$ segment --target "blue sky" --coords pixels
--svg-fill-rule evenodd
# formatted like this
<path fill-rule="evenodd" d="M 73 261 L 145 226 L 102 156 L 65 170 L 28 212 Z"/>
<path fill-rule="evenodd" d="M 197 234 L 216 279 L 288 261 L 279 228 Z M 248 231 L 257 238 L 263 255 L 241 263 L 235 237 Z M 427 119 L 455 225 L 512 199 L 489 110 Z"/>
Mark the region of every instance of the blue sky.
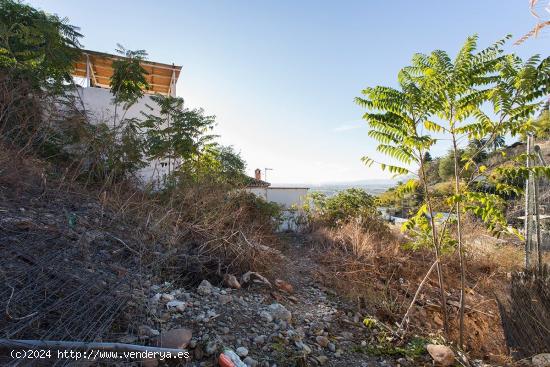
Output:
<path fill-rule="evenodd" d="M 368 137 L 366 124 L 361 121 L 362 110 L 352 102 L 365 86 L 395 85 L 397 71 L 408 63 L 413 53 L 443 49 L 453 54 L 470 34 L 479 33 L 481 48 L 511 32 L 517 38 L 533 27 L 535 20 L 529 12 L 527 0 L 477 0 L 309 1 L 251 1 L 232 0 L 222 1 L 114 1 L 34 0 L 29 3 L 49 12 L 68 17 L 71 23 L 81 27 L 85 48 L 113 53 L 117 42 L 131 49 L 146 49 L 151 60 L 182 65 L 183 71 L 178 82 L 178 95 L 183 97 L 189 107 L 203 107 L 210 114 L 217 115 L 216 133 L 221 135 L 220 142 L 235 147 L 247 161 L 250 174 L 256 168 L 273 168 L 268 178 L 273 183 L 312 183 L 389 178 L 389 174 L 375 167 L 367 168 L 359 160 L 364 155 L 377 156 L 374 142 Z M 549 34 L 544 33 L 537 39 L 532 39 L 519 46 L 509 46 L 510 50 L 524 57 L 535 53 L 549 55 Z M 436 147 L 436 154 L 445 152 L 446 148 L 443 142 Z"/>

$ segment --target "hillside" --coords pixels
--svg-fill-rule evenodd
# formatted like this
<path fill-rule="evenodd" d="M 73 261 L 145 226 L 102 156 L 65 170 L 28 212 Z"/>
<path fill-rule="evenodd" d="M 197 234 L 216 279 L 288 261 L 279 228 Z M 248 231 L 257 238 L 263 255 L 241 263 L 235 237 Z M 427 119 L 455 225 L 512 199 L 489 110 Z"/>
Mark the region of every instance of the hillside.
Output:
<path fill-rule="evenodd" d="M 202 259 L 191 241 L 177 243 L 155 228 L 160 218 L 135 211 L 143 209 L 143 199 L 136 198 L 139 192 L 121 194 L 120 189 L 100 191 L 46 178 L 45 172 L 52 167 L 40 160 L 17 159 L 13 152 L 2 150 L 0 186 L 2 194 L 0 237 L 5 281 L 9 286 L 3 290 L 4 307 L 9 317 L 1 327 L 3 334 L 12 339 L 95 340 L 154 346 L 161 339 L 163 347 L 187 346 L 191 356 L 191 365 L 212 365 L 223 348 L 241 351 L 247 365 L 404 366 L 432 365 L 431 359 L 424 350 L 429 330 L 436 331 L 441 324 L 434 305 L 437 289 L 430 284 L 413 315 L 412 328 L 426 336 L 390 339 L 392 325 L 405 310 L 405 306 L 421 275 L 417 269 L 430 267 L 425 255 L 403 252 L 397 247 L 364 257 L 361 262 L 355 262 L 331 243 L 333 234 L 317 231 L 310 235 L 278 235 L 262 245 L 246 242 L 250 248 L 239 250 L 255 254 L 227 275 L 214 271 L 226 260 L 222 257 Z M 468 313 L 473 325 L 484 325 L 470 344 L 476 356 L 500 361 L 504 352 L 498 324 L 490 321 L 498 316 L 498 310 L 486 303 L 489 298 L 473 291 L 471 304 L 483 303 L 487 306 L 482 313 Z M 166 336 L 180 329 L 188 330 L 174 340 Z M 363 275 L 354 273 L 365 267 L 377 270 Z M 486 258 L 486 274 L 497 270 Z M 402 305 L 397 308 L 383 298 L 389 296 Z M 357 303 L 357 295 L 365 292 L 368 297 Z M 373 285 L 355 287 L 354 282 Z M 374 324 L 363 323 L 363 319 L 372 319 Z M 160 362 L 147 361 L 147 366 L 155 365 Z M 347 259 L 344 266 L 336 258 Z M 457 302 L 450 296 L 449 303 Z"/>

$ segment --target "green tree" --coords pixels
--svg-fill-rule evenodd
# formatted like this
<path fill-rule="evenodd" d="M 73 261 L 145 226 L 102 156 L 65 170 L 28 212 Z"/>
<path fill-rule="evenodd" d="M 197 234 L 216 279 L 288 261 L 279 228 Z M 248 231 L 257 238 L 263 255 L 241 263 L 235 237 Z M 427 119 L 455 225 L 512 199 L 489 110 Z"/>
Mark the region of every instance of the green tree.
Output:
<path fill-rule="evenodd" d="M 426 128 L 434 132 L 445 133 L 449 136 L 452 144 L 454 170 L 453 175 L 455 187 L 455 201 L 457 221 L 457 230 L 456 235 L 461 272 L 459 346 L 463 346 L 465 295 L 465 268 L 462 241 L 461 212 L 461 199 L 462 195 L 461 182 L 464 172 L 460 157 L 461 153 L 458 142 L 468 126 L 468 118 L 472 116 L 482 103 L 488 99 L 492 90 L 491 85 L 499 78 L 496 74 L 499 64 L 504 58 L 502 48 L 505 40 L 500 41 L 485 49 L 476 53 L 478 36 L 470 36 L 453 60 L 445 51 L 437 50 L 428 55 L 416 54 L 413 58 L 412 66 L 407 68 L 414 78 L 432 98 L 434 102 L 434 115 L 443 121 L 443 124 L 431 122 L 425 124 Z M 443 160 L 440 164 L 440 173 L 445 167 Z M 487 126 L 483 126 L 484 136 L 488 131 Z M 495 137 L 494 133 L 488 141 L 493 141 Z"/>
<path fill-rule="evenodd" d="M 64 85 L 72 81 L 71 74 L 74 62 L 79 55 L 79 39 L 83 36 L 78 32 L 79 28 L 69 24 L 66 18 L 62 19 L 55 15 L 48 14 L 18 1 L 8 0 L 1 0 L 0 5 L 0 73 L 5 78 L 7 73 L 14 79 L 27 82 L 34 91 L 48 90 L 58 93 L 65 91 Z"/>
<path fill-rule="evenodd" d="M 216 158 L 219 163 L 219 169 L 220 175 L 224 180 L 228 181 L 232 181 L 237 184 L 242 183 L 245 175 L 246 163 L 238 151 L 237 153 L 232 146 L 218 146 L 216 149 Z"/>
<path fill-rule="evenodd" d="M 115 59 L 112 63 L 113 73 L 110 79 L 110 89 L 113 96 L 113 101 L 115 106 L 114 113 L 114 119 L 113 124 L 116 128 L 117 122 L 117 110 L 119 105 L 122 104 L 125 114 L 119 119 L 123 122 L 126 111 L 140 99 L 144 95 L 144 91 L 148 89 L 149 85 L 146 79 L 147 71 L 143 68 L 141 63 L 146 59 L 147 55 L 146 50 L 128 50 L 118 43 L 116 52 L 123 57 Z"/>
<path fill-rule="evenodd" d="M 431 191 L 427 179 L 425 155 L 436 141 L 431 136 L 422 133 L 422 125 L 428 123 L 428 119 L 431 114 L 433 103 L 428 94 L 415 83 L 408 70 L 404 69 L 399 72 L 399 89 L 381 86 L 365 88 L 362 92 L 363 96 L 355 99 L 356 103 L 368 110 L 363 116 L 370 128 L 368 135 L 378 141 L 377 150 L 400 163 L 400 166 L 390 165 L 384 162 L 377 162 L 369 157 L 362 157 L 363 162 L 368 165 L 378 163 L 382 169 L 387 170 L 397 175 L 415 174 L 414 171 L 418 171 L 420 180 L 410 180 L 400 188 L 401 194 L 414 191 L 418 183 L 422 184 L 424 196 L 424 202 L 414 217 L 407 223 L 406 228 L 411 229 L 416 226 L 419 230 L 418 235 L 426 241 L 430 241 L 434 251 L 435 259 L 434 263 L 437 270 L 445 332 L 448 335 L 448 321 L 446 311 L 446 301 L 444 277 L 441 265 L 441 240 L 435 223 Z M 416 170 L 409 168 L 416 165 Z"/>
<path fill-rule="evenodd" d="M 207 149 L 211 149 L 215 135 L 209 134 L 215 123 L 215 117 L 206 115 L 202 109 L 195 109 L 191 110 L 184 107 L 184 102 L 182 98 L 169 96 L 156 95 L 151 98 L 158 105 L 159 113 L 153 112 L 153 108 L 149 106 L 151 113 L 143 112 L 144 118 L 140 127 L 145 129 L 147 146 L 146 155 L 148 160 L 167 160 L 169 175 L 173 170 L 179 163 L 183 169 L 190 169 L 193 162 L 200 164 L 200 157 Z"/>
<path fill-rule="evenodd" d="M 508 231 L 517 235 L 517 231 L 508 226 L 502 211 L 502 198 L 492 192 L 479 192 L 468 190 L 475 177 L 488 169 L 480 163 L 480 155 L 502 135 L 513 134 L 530 129 L 533 113 L 540 108 L 540 98 L 548 92 L 549 71 L 547 59 L 538 64 L 538 57 L 531 58 L 525 64 L 514 55 L 502 55 L 503 40 L 481 51 L 477 51 L 477 36 L 469 38 L 453 60 L 445 51 L 437 50 L 428 55 L 416 54 L 412 60 L 412 65 L 401 70 L 399 74 L 400 89 L 381 87 L 368 88 L 362 92 L 368 98 L 358 98 L 357 102 L 369 110 L 364 116 L 370 126 L 369 135 L 379 141 L 378 150 L 395 160 L 401 162 L 402 167 L 380 162 L 381 167 L 397 174 L 411 174 L 411 165 L 416 165 L 420 177 L 419 184 L 424 186 L 424 197 L 425 203 L 405 225 L 406 230 L 416 229 L 417 241 L 426 238 L 425 234 L 431 233 L 431 242 L 435 249 L 436 265 L 439 261 L 439 252 L 442 245 L 456 243 L 461 265 L 460 339 L 458 344 L 463 345 L 464 325 L 463 319 L 465 304 L 465 268 L 462 241 L 461 214 L 468 211 L 481 218 L 492 232 Z M 433 193 L 429 187 L 425 155 L 437 138 L 451 141 L 452 146 L 451 153 L 445 158 L 439 160 L 439 170 L 445 178 L 453 178 L 454 193 L 444 199 L 456 214 L 456 231 L 451 237 L 446 221 L 438 232 L 433 222 Z M 540 167 L 536 169 L 516 169 L 503 172 L 502 176 L 518 178 L 530 171 L 546 172 L 550 173 L 550 169 Z M 481 109 L 489 101 L 498 118 L 494 122 Z M 481 144 L 470 145 L 464 152 L 458 141 L 478 139 Z M 363 158 L 366 163 L 371 164 L 376 162 L 369 158 Z M 421 124 L 425 128 L 423 135 L 419 134 Z M 446 304 L 442 291 L 442 305 Z M 507 185 L 501 184 L 500 188 L 505 190 Z M 439 278 L 440 286 L 444 283 Z"/>
<path fill-rule="evenodd" d="M 52 134 L 49 124 L 43 123 L 48 111 L 64 102 L 63 98 L 68 88 L 72 88 L 71 70 L 79 52 L 81 34 L 75 26 L 68 24 L 67 20 L 51 15 L 18 1 L 8 0 L 0 0 L 0 88 L 2 92 L 0 98 L 0 136 L 24 148 L 44 148 Z"/>

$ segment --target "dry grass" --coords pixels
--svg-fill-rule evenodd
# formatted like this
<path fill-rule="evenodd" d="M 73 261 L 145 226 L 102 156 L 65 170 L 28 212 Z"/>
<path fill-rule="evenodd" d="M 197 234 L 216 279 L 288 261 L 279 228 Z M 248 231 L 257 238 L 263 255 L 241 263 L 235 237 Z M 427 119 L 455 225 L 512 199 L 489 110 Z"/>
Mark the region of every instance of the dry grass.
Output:
<path fill-rule="evenodd" d="M 97 224 L 97 228 L 119 226 L 125 229 L 125 241 L 142 260 L 162 280 L 177 280 L 188 283 L 193 283 L 206 277 L 212 280 L 221 279 L 225 273 L 242 273 L 250 270 L 269 273 L 278 261 L 277 239 L 274 233 L 274 223 L 258 204 L 255 198 L 249 194 L 213 183 L 189 184 L 164 193 L 154 193 L 143 190 L 130 181 L 107 185 L 83 185 L 75 179 L 79 174 L 65 170 L 54 175 L 51 164 L 30 154 L 20 153 L 16 149 L 2 144 L 0 148 L 0 187 L 11 197 L 18 197 L 25 193 L 38 203 L 46 192 L 77 193 L 84 200 L 97 202 L 105 214 Z"/>
<path fill-rule="evenodd" d="M 433 262 L 433 253 L 428 250 L 411 251 L 403 249 L 403 238 L 396 232 L 390 234 L 365 231 L 362 227 L 351 224 L 336 229 L 318 228 L 311 234 L 312 244 L 321 248 L 319 259 L 325 269 L 322 274 L 323 281 L 339 290 L 348 297 L 357 301 L 360 308 L 366 306 L 365 312 L 373 314 L 390 326 L 399 323 L 407 309 L 418 286 Z M 467 334 L 465 341 L 466 347 L 473 356 L 503 363 L 508 358 L 496 300 L 496 293 L 506 288 L 506 275 L 521 263 L 521 250 L 504 244 L 490 245 L 483 241 L 479 243 L 468 242 L 466 309 L 465 323 Z M 432 273 L 412 310 L 408 332 L 423 334 L 432 333 L 441 334 L 442 323 L 436 274 Z M 451 328 L 450 340 L 458 340 L 459 263 L 457 254 L 447 254 L 443 261 L 448 296 L 447 305 Z M 479 251 L 478 247 L 483 247 L 485 251 Z M 472 227 L 469 233 L 474 234 Z"/>
<path fill-rule="evenodd" d="M 279 252 L 275 248 L 277 243 L 271 218 L 265 216 L 255 205 L 255 199 L 244 193 L 231 192 L 214 185 L 189 186 L 178 189 L 161 198 L 138 190 L 130 191 L 119 185 L 98 193 L 100 201 L 118 215 L 114 220 L 135 224 L 134 228 L 148 242 L 163 243 L 162 261 L 155 263 L 155 271 L 165 279 L 195 282 L 207 277 L 212 280 L 221 279 L 225 273 L 237 274 L 250 270 L 268 273 L 276 266 Z"/>

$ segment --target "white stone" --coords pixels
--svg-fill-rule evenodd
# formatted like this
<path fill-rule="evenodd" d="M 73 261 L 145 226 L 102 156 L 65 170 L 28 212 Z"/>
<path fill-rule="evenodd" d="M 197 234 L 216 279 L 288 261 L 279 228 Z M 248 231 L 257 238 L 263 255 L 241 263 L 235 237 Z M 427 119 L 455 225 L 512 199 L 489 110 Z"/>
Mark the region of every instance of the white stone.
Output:
<path fill-rule="evenodd" d="M 243 347 L 238 347 L 236 350 L 237 355 L 242 358 L 243 358 L 247 356 L 249 352 L 247 348 Z"/>
<path fill-rule="evenodd" d="M 290 323 L 292 318 L 292 316 L 291 312 L 287 310 L 284 306 L 278 303 L 275 303 L 268 306 L 268 311 L 271 315 L 274 320 L 280 320 L 285 321 Z"/>
<path fill-rule="evenodd" d="M 172 300 L 166 304 L 167 309 L 175 311 L 181 312 L 185 311 L 186 305 L 186 303 L 182 301 L 176 300 Z"/>

